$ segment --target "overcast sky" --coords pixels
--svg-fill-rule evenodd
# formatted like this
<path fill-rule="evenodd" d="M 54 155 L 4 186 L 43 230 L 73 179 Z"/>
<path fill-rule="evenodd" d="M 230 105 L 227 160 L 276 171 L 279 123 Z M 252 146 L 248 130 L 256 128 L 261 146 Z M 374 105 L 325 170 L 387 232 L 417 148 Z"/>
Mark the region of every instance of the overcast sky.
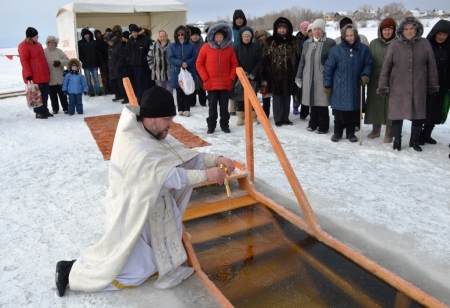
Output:
<path fill-rule="evenodd" d="M 25 38 L 25 31 L 28 26 L 32 26 L 38 30 L 40 38 L 40 42 L 43 43 L 48 35 L 53 35 L 57 36 L 57 29 L 55 16 L 57 8 L 65 5 L 71 2 L 84 2 L 82 1 L 58 0 L 10 0 L 2 2 L 2 8 L 0 11 L 0 28 L 3 29 L 0 38 L 0 48 L 15 47 Z M 223 19 L 227 17 L 231 18 L 235 9 L 242 9 L 246 15 L 257 16 L 261 16 L 268 12 L 277 11 L 290 8 L 297 5 L 301 5 L 299 0 L 285 0 L 281 1 L 241 0 L 180 0 L 189 5 L 188 18 L 188 23 L 194 23 L 200 21 L 205 21 L 216 20 L 219 16 Z M 323 0 L 321 1 L 308 1 L 304 7 L 314 10 L 321 10 L 325 12 L 355 10 L 360 6 L 364 4 L 371 4 L 375 9 L 379 6 L 381 7 L 392 2 L 401 2 L 399 1 L 382 0 L 374 1 L 361 1 L 357 2 L 348 0 L 334 1 L 336 0 Z M 413 9 L 417 7 L 423 10 L 429 10 L 435 8 L 442 9 L 446 11 L 450 11 L 450 4 L 448 0 L 434 0 L 426 1 L 426 8 L 423 0 L 409 0 L 404 2 L 406 9 Z M 114 0 L 100 1 L 98 2 L 107 3 L 115 2 Z M 123 3 L 132 3 L 132 0 L 123 0 Z"/>

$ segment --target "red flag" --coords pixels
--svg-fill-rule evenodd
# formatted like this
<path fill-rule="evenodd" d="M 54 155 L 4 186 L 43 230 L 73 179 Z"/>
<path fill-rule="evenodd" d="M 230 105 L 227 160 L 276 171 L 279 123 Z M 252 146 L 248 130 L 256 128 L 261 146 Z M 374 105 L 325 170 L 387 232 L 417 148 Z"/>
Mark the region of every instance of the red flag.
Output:
<path fill-rule="evenodd" d="M 13 55 L 6 55 L 4 56 L 11 60 L 13 59 Z"/>

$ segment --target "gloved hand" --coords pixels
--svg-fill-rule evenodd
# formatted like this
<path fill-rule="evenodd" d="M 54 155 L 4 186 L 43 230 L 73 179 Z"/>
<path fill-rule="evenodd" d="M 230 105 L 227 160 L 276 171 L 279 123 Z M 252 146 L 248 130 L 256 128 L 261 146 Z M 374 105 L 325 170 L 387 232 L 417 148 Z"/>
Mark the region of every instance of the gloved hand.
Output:
<path fill-rule="evenodd" d="M 366 85 L 369 83 L 370 79 L 368 76 L 363 75 L 361 78 L 361 85 L 365 86 Z"/>
<path fill-rule="evenodd" d="M 324 89 L 324 93 L 328 94 L 326 95 L 331 95 L 332 91 L 332 88 L 325 87 Z"/>
<path fill-rule="evenodd" d="M 25 78 L 29 81 L 32 81 L 32 76 L 29 76 Z"/>
<path fill-rule="evenodd" d="M 63 91 L 63 92 L 67 97 L 68 93 L 67 91 Z"/>
<path fill-rule="evenodd" d="M 61 64 L 61 62 L 57 60 L 56 59 L 53 63 L 54 68 L 55 67 L 59 67 Z"/>

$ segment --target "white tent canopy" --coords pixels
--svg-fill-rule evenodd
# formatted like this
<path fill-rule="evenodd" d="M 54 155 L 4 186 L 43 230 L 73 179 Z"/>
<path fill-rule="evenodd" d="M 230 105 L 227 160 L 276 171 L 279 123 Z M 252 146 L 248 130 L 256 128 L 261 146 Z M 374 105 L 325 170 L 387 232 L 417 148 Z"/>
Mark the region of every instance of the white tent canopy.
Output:
<path fill-rule="evenodd" d="M 96 0 L 81 0 L 83 1 L 70 3 L 58 9 L 56 16 L 60 43 L 59 47 L 70 57 L 77 57 L 77 29 L 82 28 L 92 28 L 100 30 L 103 33 L 106 28 L 111 28 L 115 25 L 119 25 L 126 28 L 130 24 L 136 24 L 139 26 L 145 26 L 154 31 L 164 29 L 168 34 L 170 39 L 177 26 L 186 24 L 187 18 L 188 5 L 174 0 L 139 0 L 133 1 L 133 4 L 124 4 L 123 0 L 108 0 L 107 3 L 101 3 Z"/>

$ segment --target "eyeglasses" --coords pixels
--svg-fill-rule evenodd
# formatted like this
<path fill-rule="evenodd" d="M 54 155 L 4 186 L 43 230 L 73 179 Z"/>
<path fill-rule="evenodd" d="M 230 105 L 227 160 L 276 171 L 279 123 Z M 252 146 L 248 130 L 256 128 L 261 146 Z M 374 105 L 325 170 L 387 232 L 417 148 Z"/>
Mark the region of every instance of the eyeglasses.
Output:
<path fill-rule="evenodd" d="M 181 33 L 176 35 L 180 36 L 185 36 L 185 34 Z"/>

